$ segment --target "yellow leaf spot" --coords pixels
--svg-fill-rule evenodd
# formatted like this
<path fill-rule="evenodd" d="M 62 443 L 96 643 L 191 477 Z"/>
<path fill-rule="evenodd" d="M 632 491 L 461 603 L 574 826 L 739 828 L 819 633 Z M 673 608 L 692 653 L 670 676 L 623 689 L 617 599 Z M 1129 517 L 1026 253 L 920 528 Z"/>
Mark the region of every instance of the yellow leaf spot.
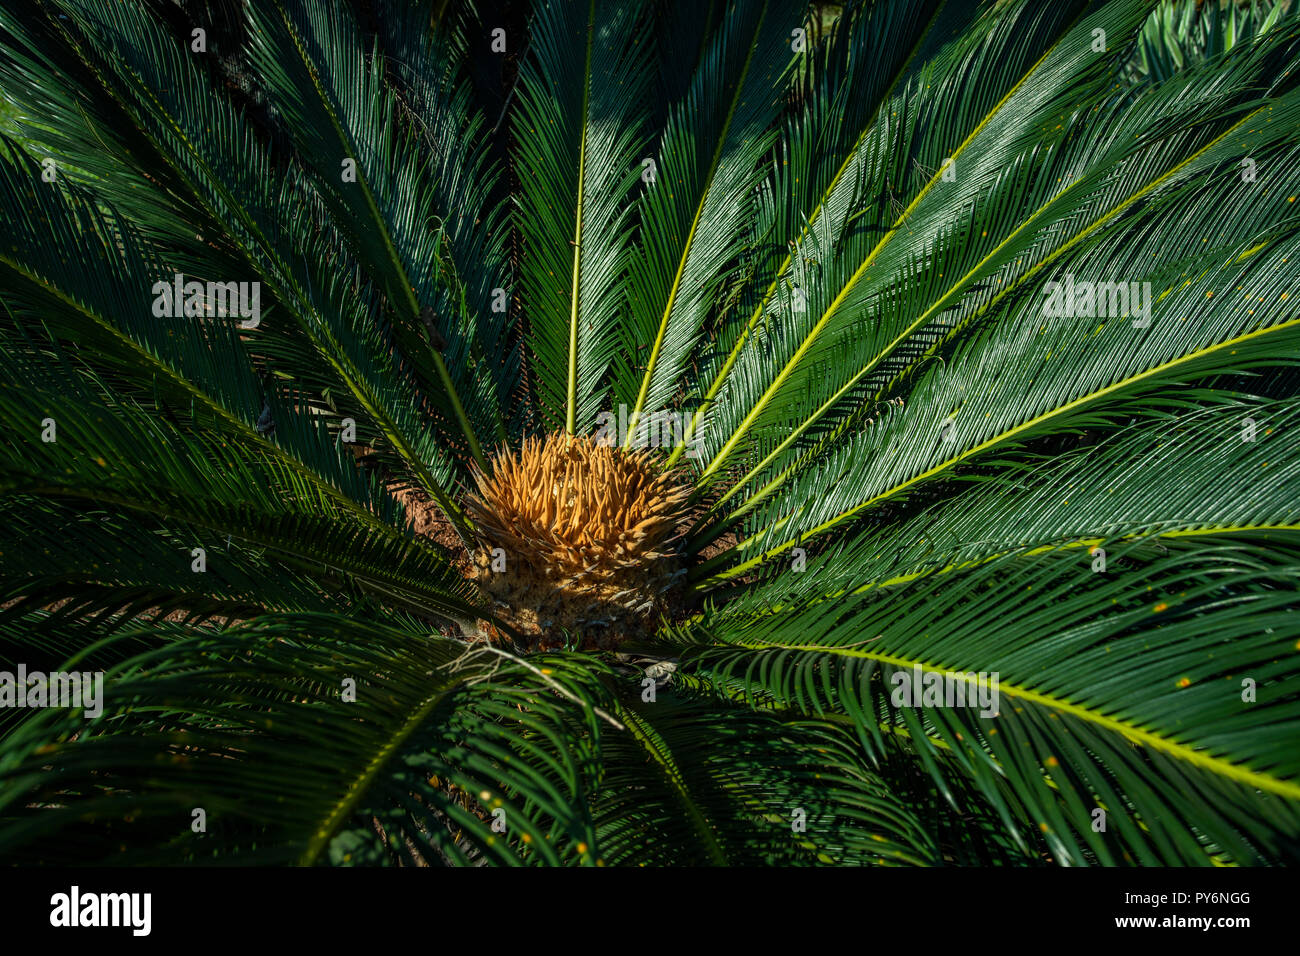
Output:
<path fill-rule="evenodd" d="M 1168 609 L 1167 603 L 1163 602 L 1156 604 L 1153 610 L 1157 613 Z"/>
<path fill-rule="evenodd" d="M 1178 686 L 1181 688 L 1185 688 L 1190 686 L 1191 682 L 1189 678 L 1183 676 L 1178 682 Z"/>

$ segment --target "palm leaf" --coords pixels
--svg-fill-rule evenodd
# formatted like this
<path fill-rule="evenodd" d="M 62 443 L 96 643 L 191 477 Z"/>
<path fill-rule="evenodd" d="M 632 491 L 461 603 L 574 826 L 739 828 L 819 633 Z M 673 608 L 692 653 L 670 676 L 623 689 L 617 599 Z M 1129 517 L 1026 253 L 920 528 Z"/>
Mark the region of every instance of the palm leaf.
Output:
<path fill-rule="evenodd" d="M 101 673 L 102 697 L 0 709 L 0 855 L 19 864 L 580 865 L 1254 865 L 1294 861 L 1300 844 L 1300 695 L 1296 690 L 1300 345 L 1292 278 L 1300 248 L 1300 36 L 1294 11 L 1188 10 L 1131 0 L 690 4 L 293 0 L 201 10 L 153 1 L 30 0 L 0 9 L 0 419 L 0 703 L 15 671 Z M 631 426 L 619 443 L 666 467 L 681 514 L 645 518 L 647 486 L 591 483 L 571 445 L 614 416 Z M 255 328 L 206 308 L 156 309 L 152 290 L 175 280 L 258 282 L 262 312 Z M 536 488 L 494 455 L 540 440 L 565 475 Z M 472 492 L 497 467 L 507 492 L 488 505 Z M 1061 288 L 1103 290 L 1060 313 Z"/>

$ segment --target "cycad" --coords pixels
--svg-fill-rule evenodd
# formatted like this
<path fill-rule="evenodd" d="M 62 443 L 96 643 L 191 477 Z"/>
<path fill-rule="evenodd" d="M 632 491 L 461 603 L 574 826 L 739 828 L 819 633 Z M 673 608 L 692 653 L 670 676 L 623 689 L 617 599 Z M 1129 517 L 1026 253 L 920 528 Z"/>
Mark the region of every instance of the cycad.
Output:
<path fill-rule="evenodd" d="M 6 670 L 106 671 L 102 715 L 57 708 L 3 710 L 0 842 L 6 860 L 489 863 L 1261 863 L 1293 858 L 1300 829 L 1300 662 L 1296 262 L 1300 262 L 1300 99 L 1295 16 L 1160 82 L 1126 82 L 1146 3 L 850 3 L 826 35 L 792 3 L 537 3 L 527 11 L 454 4 L 271 2 L 232 7 L 60 0 L 0 13 L 3 85 L 27 126 L 0 148 L 4 584 L 0 647 Z M 154 315 L 152 287 L 173 280 L 261 283 L 257 327 L 226 314 Z M 1071 301 L 1072 318 L 1044 314 L 1049 282 L 1098 293 Z M 1150 306 L 1114 307 L 1121 282 Z"/>

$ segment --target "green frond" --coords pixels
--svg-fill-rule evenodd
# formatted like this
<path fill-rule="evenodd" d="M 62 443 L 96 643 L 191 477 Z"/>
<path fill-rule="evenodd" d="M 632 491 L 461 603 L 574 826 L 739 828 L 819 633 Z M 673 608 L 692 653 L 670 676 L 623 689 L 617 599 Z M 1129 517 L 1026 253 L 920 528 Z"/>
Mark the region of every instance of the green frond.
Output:
<path fill-rule="evenodd" d="M 854 0 L 841 4 L 588 0 L 270 0 L 213 7 L 142 0 L 11 0 L 0 14 L 0 858 L 17 864 L 1145 866 L 1286 864 L 1300 849 L 1300 504 L 1300 313 L 1300 17 L 1295 6 L 1134 0 Z M 562 438 L 596 431 L 639 456 L 599 473 Z M 18 675 L 87 673 L 101 693 L 49 700 L 39 679 L 16 700 Z M 544 439 L 553 473 L 502 464 L 531 439 Z M 258 292 L 256 316 L 227 298 L 242 282 Z M 472 497 L 485 471 L 500 484 L 489 505 Z"/>
<path fill-rule="evenodd" d="M 544 3 L 536 12 L 530 30 L 528 55 L 520 68 L 514 124 L 520 185 L 516 213 L 525 258 L 521 275 L 523 303 L 529 322 L 528 341 L 539 370 L 539 412 L 548 427 L 586 433 L 605 401 L 604 376 L 619 342 L 617 334 L 630 252 L 629 197 L 642 175 L 648 136 L 640 117 L 647 94 L 647 48 L 639 40 L 638 15 L 632 3 L 592 3 Z"/>
<path fill-rule="evenodd" d="M 1137 543 L 1117 548 L 1110 573 L 1094 573 L 1085 556 L 1065 551 L 1013 554 L 979 566 L 921 578 L 899 590 L 754 621 L 711 614 L 674 641 L 681 669 L 707 683 L 735 688 L 757 704 L 791 707 L 815 717 L 841 713 L 857 726 L 870 753 L 881 749 L 885 734 L 902 733 L 941 788 L 955 766 L 998 808 L 1006 827 L 1027 850 L 1040 831 L 1059 863 L 1209 864 L 1216 857 L 1247 865 L 1291 856 L 1300 824 L 1293 727 L 1300 701 L 1291 685 L 1297 630 L 1291 610 L 1299 536 L 1286 531 L 1261 544 L 1202 542 L 1199 547 L 1144 560 Z M 899 698 L 912 673 L 935 676 L 937 697 Z M 980 680 L 999 693 L 996 707 L 986 698 L 944 698 L 944 685 L 979 694 Z M 1107 827 L 1095 829 L 1096 809 L 1104 811 Z"/>

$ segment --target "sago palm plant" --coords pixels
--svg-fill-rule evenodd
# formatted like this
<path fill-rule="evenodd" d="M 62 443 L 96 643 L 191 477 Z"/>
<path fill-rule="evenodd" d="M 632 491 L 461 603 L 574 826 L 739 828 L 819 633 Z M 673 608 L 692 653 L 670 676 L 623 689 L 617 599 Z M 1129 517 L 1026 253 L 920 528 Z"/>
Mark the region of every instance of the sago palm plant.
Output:
<path fill-rule="evenodd" d="M 0 11 L 0 80 L 16 117 L 0 147 L 1 485 L 0 859 L 15 862 L 715 864 L 1259 864 L 1295 858 L 1300 834 L 1300 377 L 1300 89 L 1300 34 L 1290 11 L 1253 37 L 1158 81 L 1131 68 L 1149 3 L 883 1 L 809 10 L 793 2 L 449 2 L 278 0 L 210 5 L 148 0 L 32 0 Z"/>

